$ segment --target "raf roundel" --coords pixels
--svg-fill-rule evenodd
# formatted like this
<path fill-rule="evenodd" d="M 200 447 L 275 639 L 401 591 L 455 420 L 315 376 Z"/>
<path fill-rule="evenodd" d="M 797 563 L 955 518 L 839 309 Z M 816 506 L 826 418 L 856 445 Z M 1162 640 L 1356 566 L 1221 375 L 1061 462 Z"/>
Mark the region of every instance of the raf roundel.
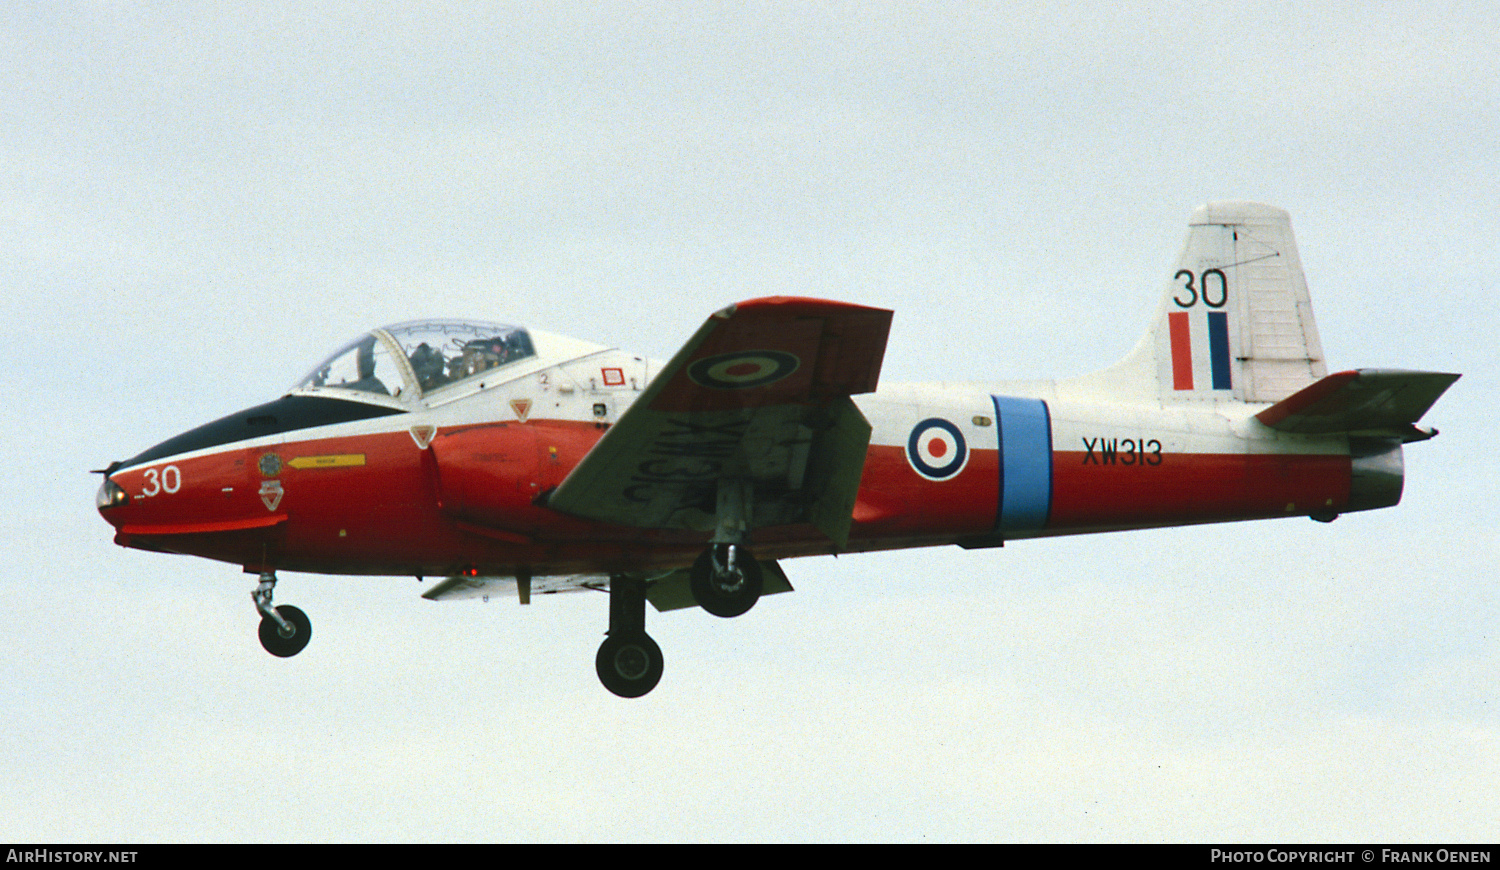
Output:
<path fill-rule="evenodd" d="M 773 350 L 755 350 L 722 354 L 698 360 L 689 366 L 688 374 L 693 381 L 703 386 L 716 389 L 743 389 L 764 386 L 783 380 L 793 374 L 800 367 L 800 360 L 791 354 Z"/>
<path fill-rule="evenodd" d="M 913 429 L 907 443 L 906 456 L 913 469 L 924 478 L 936 481 L 947 480 L 961 472 L 967 463 L 968 453 L 966 442 L 959 428 L 952 422 L 939 418 L 930 418 L 917 424 Z"/>

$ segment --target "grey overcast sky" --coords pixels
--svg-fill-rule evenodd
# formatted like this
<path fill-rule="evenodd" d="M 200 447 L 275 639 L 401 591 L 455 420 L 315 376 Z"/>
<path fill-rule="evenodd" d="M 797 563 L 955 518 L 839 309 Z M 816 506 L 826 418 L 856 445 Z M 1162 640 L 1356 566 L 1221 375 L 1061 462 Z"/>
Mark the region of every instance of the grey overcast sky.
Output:
<path fill-rule="evenodd" d="M 1500 767 L 1500 594 L 1496 590 L 1495 428 L 1500 110 L 1500 7 L 1488 2 L 796 3 L 64 2 L 8 4 L 0 19 L 0 240 L 6 353 L 0 679 L 0 841 L 1494 841 Z M 769 293 L 823 296 L 895 309 L 884 380 L 996 380 L 1084 373 L 1124 355 L 1144 328 L 1196 205 L 1221 197 L 1269 202 L 1291 211 L 1331 367 L 1420 367 L 1465 374 L 1427 419 L 1443 436 L 1408 448 L 1405 503 L 1326 524 L 1278 522 L 787 562 L 797 589 L 732 622 L 685 610 L 648 619 L 668 658 L 661 687 L 634 703 L 604 692 L 591 665 L 607 619 L 603 595 L 434 605 L 414 580 L 283 574 L 277 599 L 309 611 L 316 637 L 296 660 L 272 660 L 256 643 L 251 577 L 228 565 L 119 549 L 91 505 L 99 467 L 211 418 L 275 397 L 326 352 L 370 326 L 433 314 L 515 322 L 667 358 L 716 307 Z"/>

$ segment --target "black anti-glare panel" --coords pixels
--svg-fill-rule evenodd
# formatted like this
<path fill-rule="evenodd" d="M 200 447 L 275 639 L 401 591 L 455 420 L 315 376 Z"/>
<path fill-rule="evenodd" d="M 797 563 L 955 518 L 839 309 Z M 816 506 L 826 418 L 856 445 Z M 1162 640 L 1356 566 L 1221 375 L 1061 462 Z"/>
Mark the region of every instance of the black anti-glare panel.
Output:
<path fill-rule="evenodd" d="M 400 410 L 377 405 L 331 398 L 302 396 L 285 396 L 274 401 L 234 413 L 169 439 L 128 460 L 111 466 L 110 472 L 178 454 L 301 429 L 404 413 Z"/>

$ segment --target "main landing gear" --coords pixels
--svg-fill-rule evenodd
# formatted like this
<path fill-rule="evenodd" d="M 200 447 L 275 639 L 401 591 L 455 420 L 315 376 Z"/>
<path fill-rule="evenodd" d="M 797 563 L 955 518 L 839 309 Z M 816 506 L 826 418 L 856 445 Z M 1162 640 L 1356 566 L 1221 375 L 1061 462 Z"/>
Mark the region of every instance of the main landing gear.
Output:
<path fill-rule="evenodd" d="M 646 581 L 638 576 L 617 574 L 610 579 L 610 615 L 608 632 L 596 655 L 596 670 L 600 680 L 609 691 L 621 697 L 634 698 L 648 694 L 660 681 L 663 671 L 663 657 L 660 647 L 645 631 Z M 763 573 L 759 564 L 740 546 L 733 544 L 711 544 L 700 556 L 689 573 L 689 585 L 696 602 L 710 613 L 722 617 L 735 617 L 752 608 L 763 591 Z"/>
<path fill-rule="evenodd" d="M 610 600 L 609 631 L 596 656 L 596 670 L 601 681 L 610 692 L 622 697 L 633 698 L 645 695 L 657 685 L 663 673 L 663 658 L 660 648 L 645 632 L 646 582 L 640 578 L 616 574 L 611 579 L 609 592 Z"/>
<path fill-rule="evenodd" d="M 278 657 L 291 657 L 302 651 L 309 642 L 311 635 L 310 619 L 299 609 L 288 604 L 272 608 L 272 599 L 276 578 L 274 572 L 268 571 L 260 574 L 260 583 L 252 594 L 252 598 L 263 617 L 259 627 L 259 639 L 266 651 Z"/>
<path fill-rule="evenodd" d="M 692 566 L 689 578 L 691 592 L 697 604 L 711 614 L 727 618 L 741 615 L 753 607 L 763 592 L 762 569 L 743 545 L 748 537 L 753 500 L 753 484 L 748 480 L 729 479 L 720 482 L 717 494 L 717 522 L 711 542 Z"/>
<path fill-rule="evenodd" d="M 742 546 L 730 543 L 713 543 L 696 560 L 690 572 L 690 587 L 695 600 L 705 611 L 717 616 L 727 618 L 738 616 L 752 608 L 760 597 L 763 587 L 762 570 L 758 563 Z"/>

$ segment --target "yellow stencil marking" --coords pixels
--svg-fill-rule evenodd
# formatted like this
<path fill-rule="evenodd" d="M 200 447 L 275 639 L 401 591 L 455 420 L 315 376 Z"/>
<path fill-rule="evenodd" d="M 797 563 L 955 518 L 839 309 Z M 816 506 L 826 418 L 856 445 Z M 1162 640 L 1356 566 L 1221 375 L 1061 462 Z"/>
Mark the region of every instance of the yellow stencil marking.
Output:
<path fill-rule="evenodd" d="M 327 455 L 299 457 L 289 460 L 287 464 L 292 468 L 301 469 L 363 466 L 367 463 L 365 454 L 334 454 Z"/>

